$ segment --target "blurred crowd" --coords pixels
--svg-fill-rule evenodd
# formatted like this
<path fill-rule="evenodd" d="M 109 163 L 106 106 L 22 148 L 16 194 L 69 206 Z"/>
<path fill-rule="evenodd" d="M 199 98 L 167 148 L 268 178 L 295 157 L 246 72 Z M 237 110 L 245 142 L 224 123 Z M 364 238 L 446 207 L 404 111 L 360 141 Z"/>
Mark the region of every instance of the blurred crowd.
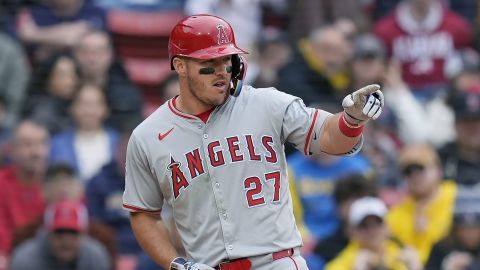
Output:
<path fill-rule="evenodd" d="M 239 46 L 249 51 L 247 82 L 255 87 L 273 87 L 301 98 L 309 106 L 339 113 L 342 97 L 367 84 L 380 83 L 386 97 L 386 107 L 380 118 L 369 123 L 364 132 L 364 147 L 359 155 L 343 157 L 325 155 L 306 157 L 286 145 L 291 190 L 295 216 L 304 240 L 303 253 L 311 270 L 480 270 L 480 65 L 480 2 L 475 0 L 0 0 L 0 270 L 93 269 L 144 270 L 159 269 L 142 251 L 136 242 L 129 223 L 128 212 L 122 209 L 126 145 L 133 128 L 165 101 L 178 94 L 178 81 L 169 64 L 167 50 L 169 31 L 185 15 L 205 13 L 221 16 L 232 24 Z M 182 245 L 176 236 L 175 225 L 170 221 L 170 234 L 181 253 Z M 162 209 L 163 219 L 171 220 L 171 209 Z"/>

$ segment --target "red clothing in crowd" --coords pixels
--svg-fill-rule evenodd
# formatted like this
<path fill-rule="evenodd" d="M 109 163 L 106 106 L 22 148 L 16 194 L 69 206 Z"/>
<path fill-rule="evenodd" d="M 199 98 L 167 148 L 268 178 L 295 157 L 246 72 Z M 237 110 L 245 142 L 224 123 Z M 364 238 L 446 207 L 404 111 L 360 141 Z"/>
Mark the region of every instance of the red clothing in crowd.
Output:
<path fill-rule="evenodd" d="M 42 187 L 39 181 L 31 183 L 25 184 L 18 179 L 15 166 L 10 166 L 5 168 L 0 169 L 0 253 L 10 253 L 12 237 L 15 230 L 37 220 L 42 216 L 45 208 L 45 202 L 42 193 Z"/>
<path fill-rule="evenodd" d="M 470 47 L 472 42 L 472 32 L 467 22 L 460 16 L 440 4 L 433 5 L 426 19 L 420 23 L 413 18 L 407 5 L 404 2 L 399 4 L 394 12 L 379 21 L 375 26 L 375 32 L 384 42 L 388 49 L 390 55 L 402 65 L 403 77 L 410 87 L 415 90 L 431 86 L 441 86 L 446 84 L 447 79 L 444 72 L 445 63 L 448 58 L 455 50 Z"/>

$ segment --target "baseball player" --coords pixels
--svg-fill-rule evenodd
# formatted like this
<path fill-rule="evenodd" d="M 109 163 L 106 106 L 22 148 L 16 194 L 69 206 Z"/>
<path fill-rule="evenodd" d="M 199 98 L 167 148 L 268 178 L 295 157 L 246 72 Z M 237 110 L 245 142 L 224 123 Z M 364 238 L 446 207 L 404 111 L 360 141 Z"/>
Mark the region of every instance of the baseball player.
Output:
<path fill-rule="evenodd" d="M 128 145 L 126 168 L 126 185 L 123 199 L 125 208 L 129 210 L 132 227 L 141 246 L 157 263 L 166 269 L 207 270 L 219 269 L 226 270 L 265 270 L 276 269 L 285 270 L 308 269 L 299 252 L 302 241 L 294 220 L 286 170 L 284 144 L 287 140 L 306 155 L 324 152 L 336 155 L 352 154 L 358 152 L 362 144 L 362 129 L 367 120 L 377 118 L 381 113 L 384 101 L 378 85 L 369 85 L 347 96 L 343 101 L 344 112 L 333 115 L 325 111 L 306 107 L 300 99 L 272 88 L 258 89 L 242 84 L 246 71 L 246 63 L 241 55 L 247 53 L 236 46 L 232 27 L 221 18 L 209 15 L 193 15 L 182 20 L 172 29 L 169 42 L 169 55 L 172 69 L 179 75 L 180 94 L 160 107 L 134 130 Z M 164 201 L 173 207 L 173 217 L 188 258 L 180 258 L 169 240 L 167 230 L 159 215 Z"/>

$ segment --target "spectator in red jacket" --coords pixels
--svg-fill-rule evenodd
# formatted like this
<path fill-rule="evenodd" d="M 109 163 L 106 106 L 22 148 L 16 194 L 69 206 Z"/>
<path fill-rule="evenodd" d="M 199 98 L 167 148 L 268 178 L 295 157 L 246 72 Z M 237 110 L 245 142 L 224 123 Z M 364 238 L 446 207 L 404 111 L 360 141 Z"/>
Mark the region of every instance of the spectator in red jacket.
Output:
<path fill-rule="evenodd" d="M 470 46 L 472 42 L 472 36 L 471 29 L 463 18 L 442 5 L 440 0 L 403 0 L 391 14 L 378 22 L 375 26 L 375 32 L 385 43 L 391 56 L 402 65 L 403 77 L 417 97 L 427 99 L 439 93 L 445 86 L 447 82 L 444 69 L 448 57 L 456 50 Z"/>
<path fill-rule="evenodd" d="M 49 145 L 49 136 L 46 128 L 30 120 L 25 120 L 16 127 L 13 137 L 13 165 L 0 169 L 0 254 L 9 254 L 11 247 L 11 240 L 16 230 L 28 225 L 33 222 L 42 217 L 45 205 L 42 193 L 42 181 L 46 170 Z"/>

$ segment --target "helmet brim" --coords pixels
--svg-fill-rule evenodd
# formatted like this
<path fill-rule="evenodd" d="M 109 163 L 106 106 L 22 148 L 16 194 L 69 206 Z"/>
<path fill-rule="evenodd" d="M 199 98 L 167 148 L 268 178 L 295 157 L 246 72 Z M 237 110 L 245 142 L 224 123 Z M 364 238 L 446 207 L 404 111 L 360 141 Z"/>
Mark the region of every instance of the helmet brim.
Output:
<path fill-rule="evenodd" d="M 188 55 L 184 55 L 192 58 L 201 59 L 212 59 L 224 56 L 236 54 L 247 54 L 249 53 L 245 51 L 230 43 L 231 44 L 220 45 L 207 48 L 196 51 Z"/>
<path fill-rule="evenodd" d="M 171 58 L 171 69 L 174 70 L 173 63 L 173 58 L 177 57 L 178 56 L 182 56 L 190 58 L 199 59 L 205 60 L 212 59 L 229 55 L 240 54 L 249 54 L 249 53 L 241 49 L 234 45 L 235 44 L 229 43 L 231 44 L 220 45 L 207 48 L 195 51 L 195 52 L 188 54 L 177 54 Z"/>

